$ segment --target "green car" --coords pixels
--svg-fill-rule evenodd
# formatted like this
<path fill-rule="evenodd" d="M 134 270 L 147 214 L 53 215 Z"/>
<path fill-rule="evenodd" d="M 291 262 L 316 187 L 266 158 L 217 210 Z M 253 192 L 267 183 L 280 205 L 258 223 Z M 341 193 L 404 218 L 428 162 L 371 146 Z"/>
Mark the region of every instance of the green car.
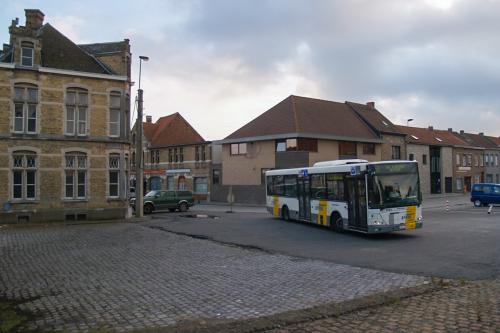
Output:
<path fill-rule="evenodd" d="M 165 210 L 167 209 L 172 212 L 177 209 L 182 212 L 188 211 L 189 207 L 194 206 L 194 198 L 192 192 L 188 191 L 172 191 L 154 190 L 146 194 L 144 198 L 144 214 L 149 214 L 156 210 Z M 134 207 L 135 205 L 135 197 L 129 203 Z"/>

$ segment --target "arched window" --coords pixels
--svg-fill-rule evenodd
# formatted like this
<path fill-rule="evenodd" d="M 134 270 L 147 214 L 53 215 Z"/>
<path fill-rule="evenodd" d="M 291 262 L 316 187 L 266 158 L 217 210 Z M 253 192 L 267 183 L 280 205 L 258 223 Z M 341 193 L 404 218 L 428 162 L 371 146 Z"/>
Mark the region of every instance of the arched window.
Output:
<path fill-rule="evenodd" d="M 179 176 L 178 179 L 178 190 L 185 190 L 187 189 L 186 178 L 183 176 Z"/>
<path fill-rule="evenodd" d="M 66 128 L 65 133 L 68 135 L 83 136 L 87 135 L 88 101 L 88 91 L 84 89 L 76 88 L 69 88 L 66 93 Z"/>
<path fill-rule="evenodd" d="M 27 67 L 33 67 L 34 63 L 34 47 L 33 43 L 29 42 L 22 42 L 21 45 L 21 65 Z"/>
<path fill-rule="evenodd" d="M 85 199 L 87 191 L 87 154 L 80 152 L 69 152 L 65 154 L 65 199 Z"/>
<path fill-rule="evenodd" d="M 36 199 L 36 183 L 37 161 L 37 153 L 30 151 L 14 151 L 12 157 L 12 182 L 13 186 L 12 191 L 12 198 L 22 200 L 22 199 L 31 200 Z"/>
<path fill-rule="evenodd" d="M 37 116 L 38 94 L 38 87 L 30 84 L 19 83 L 14 85 L 14 95 L 13 99 L 14 109 L 14 133 L 29 133 L 34 134 L 37 130 Z"/>
<path fill-rule="evenodd" d="M 111 91 L 109 99 L 109 136 L 114 137 L 119 137 L 121 128 L 120 129 L 121 119 L 121 93 L 116 91 Z"/>

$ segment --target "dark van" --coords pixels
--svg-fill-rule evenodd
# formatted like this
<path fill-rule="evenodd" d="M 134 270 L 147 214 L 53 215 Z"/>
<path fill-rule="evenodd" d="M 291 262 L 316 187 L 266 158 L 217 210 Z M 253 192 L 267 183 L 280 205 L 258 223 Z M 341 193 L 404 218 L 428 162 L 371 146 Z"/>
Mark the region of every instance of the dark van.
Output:
<path fill-rule="evenodd" d="M 471 195 L 471 200 L 474 204 L 474 206 L 478 207 L 482 206 L 486 206 L 490 204 L 500 204 L 500 184 L 486 183 L 479 183 L 473 185 Z"/>
<path fill-rule="evenodd" d="M 188 210 L 188 208 L 194 205 L 194 198 L 192 192 L 183 190 L 175 191 L 154 190 L 147 193 L 144 197 L 144 214 L 149 214 L 156 210 L 165 210 L 167 209 L 172 212 L 178 209 L 179 211 L 184 212 Z M 135 198 L 130 199 L 130 205 L 135 208 Z"/>

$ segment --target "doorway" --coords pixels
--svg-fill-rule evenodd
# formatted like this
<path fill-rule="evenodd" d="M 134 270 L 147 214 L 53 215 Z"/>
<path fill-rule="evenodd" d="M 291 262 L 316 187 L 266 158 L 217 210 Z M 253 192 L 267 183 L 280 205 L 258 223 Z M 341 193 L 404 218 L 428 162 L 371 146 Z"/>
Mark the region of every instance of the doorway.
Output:
<path fill-rule="evenodd" d="M 299 219 L 304 220 L 310 221 L 311 219 L 310 191 L 310 184 L 309 176 L 303 177 L 298 177 L 298 189 L 299 211 Z"/>
<path fill-rule="evenodd" d="M 366 181 L 363 175 L 360 177 L 346 177 L 347 187 L 348 215 L 349 227 L 354 229 L 361 230 L 367 230 L 367 206 L 366 201 Z"/>

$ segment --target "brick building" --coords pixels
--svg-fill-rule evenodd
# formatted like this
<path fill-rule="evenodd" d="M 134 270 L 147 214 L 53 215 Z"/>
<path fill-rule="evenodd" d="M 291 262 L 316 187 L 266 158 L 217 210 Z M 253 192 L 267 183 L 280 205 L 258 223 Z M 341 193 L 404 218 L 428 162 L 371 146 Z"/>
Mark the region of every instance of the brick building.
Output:
<path fill-rule="evenodd" d="M 210 142 L 204 140 L 198 133 L 179 113 L 159 118 L 154 124 L 151 116 L 146 116 L 146 121 L 143 125 L 143 136 L 145 193 L 150 190 L 180 190 L 184 189 L 192 191 L 198 200 L 210 200 L 210 183 L 211 153 Z M 133 142 L 132 155 L 132 163 L 135 163 L 135 125 L 132 131 Z M 132 164 L 132 185 L 135 185 L 135 165 Z"/>
<path fill-rule="evenodd" d="M 123 218 L 126 214 L 129 152 L 129 142 L 130 46 L 128 40 L 110 43 L 77 45 L 48 23 L 43 23 L 44 15 L 40 10 L 26 9 L 26 26 L 20 26 L 16 18 L 9 28 L 10 40 L 0 53 L 0 220 L 4 222 L 73 220 L 80 219 Z"/>
<path fill-rule="evenodd" d="M 365 159 L 371 161 L 379 161 L 383 159 L 402 159 L 406 155 L 404 134 L 399 133 L 394 125 L 376 110 L 373 102 L 366 105 L 348 102 L 343 103 L 291 95 L 287 98 L 222 140 L 216 143 L 222 145 L 221 165 L 214 165 L 214 172 L 221 176 L 222 183 L 214 186 L 212 198 L 217 201 L 225 201 L 230 187 L 234 194 L 236 202 L 261 203 L 265 202 L 264 175 L 265 170 L 309 166 L 319 161 L 353 158 Z"/>

